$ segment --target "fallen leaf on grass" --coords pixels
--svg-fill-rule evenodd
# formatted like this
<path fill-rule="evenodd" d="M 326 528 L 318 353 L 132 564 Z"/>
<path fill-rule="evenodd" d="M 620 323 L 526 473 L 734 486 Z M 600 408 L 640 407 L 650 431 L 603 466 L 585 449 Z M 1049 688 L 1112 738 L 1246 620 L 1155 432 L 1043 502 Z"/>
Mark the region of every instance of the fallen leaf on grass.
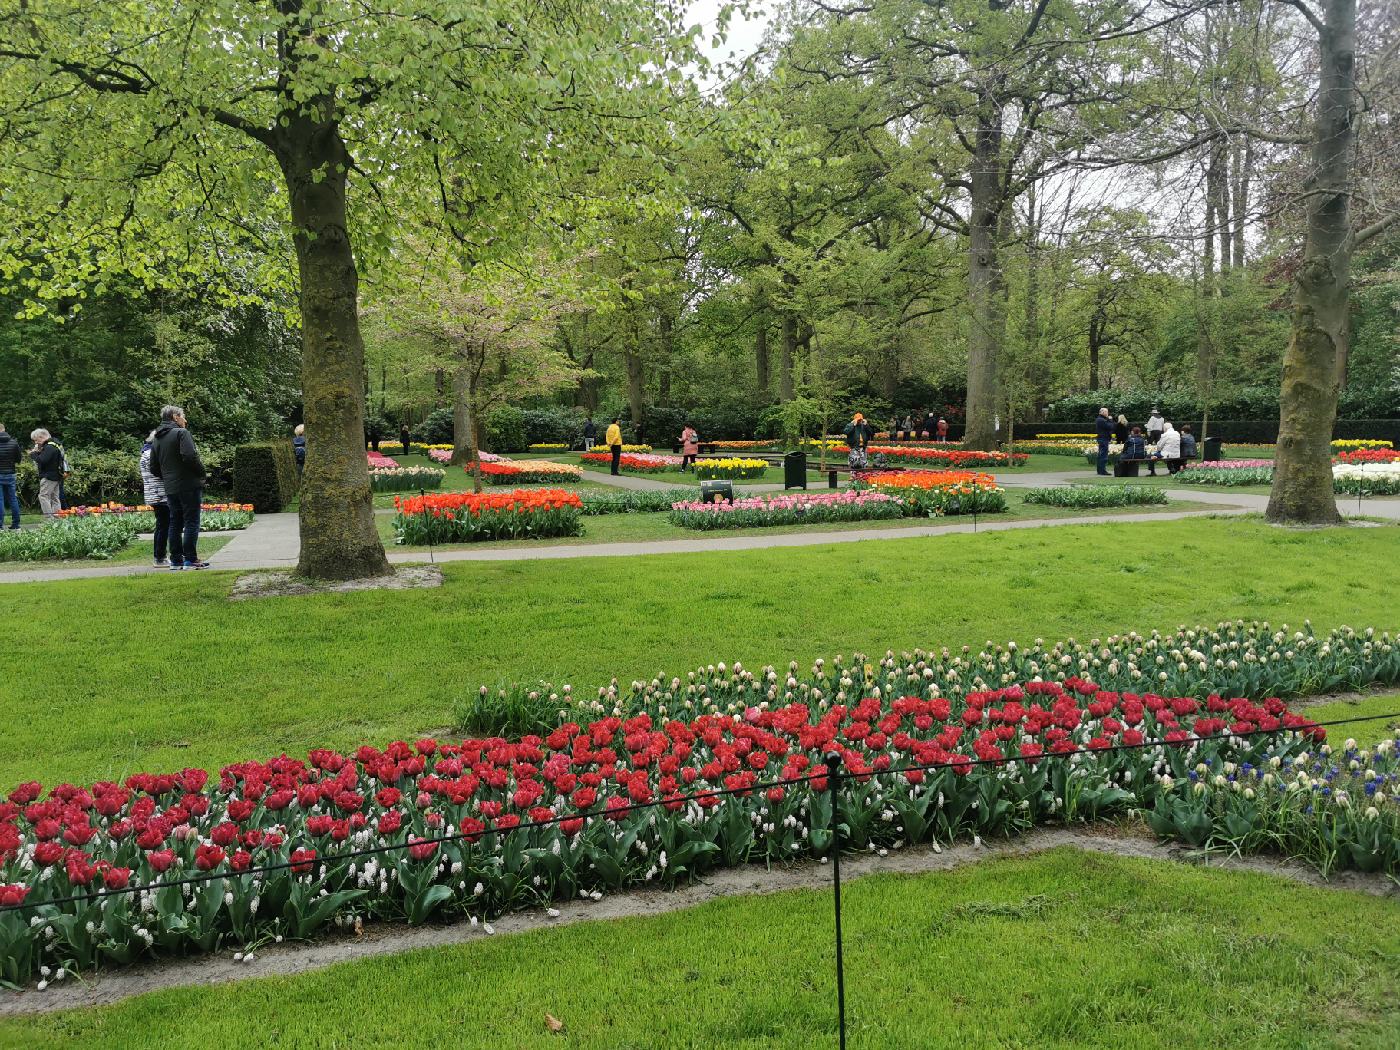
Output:
<path fill-rule="evenodd" d="M 559 1033 L 564 1031 L 565 1026 L 563 1022 L 547 1012 L 545 1015 L 545 1023 L 548 1030 L 555 1033 Z"/>

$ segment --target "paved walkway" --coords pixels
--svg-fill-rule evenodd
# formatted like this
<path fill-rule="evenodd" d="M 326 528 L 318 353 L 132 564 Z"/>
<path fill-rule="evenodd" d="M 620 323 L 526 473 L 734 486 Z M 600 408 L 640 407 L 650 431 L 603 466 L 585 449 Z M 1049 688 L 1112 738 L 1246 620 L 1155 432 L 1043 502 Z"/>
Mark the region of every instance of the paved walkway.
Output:
<path fill-rule="evenodd" d="M 1260 513 L 1268 503 L 1265 495 L 1193 488 L 1165 489 L 1169 499 L 1210 505 L 1197 510 L 1085 515 L 1068 518 L 1027 519 L 963 518 L 934 525 L 876 529 L 860 528 L 839 531 L 736 536 L 706 535 L 693 538 L 625 543 L 588 543 L 484 549 L 463 546 L 433 552 L 430 559 L 438 563 L 458 561 L 502 561 L 607 557 L 812 546 L 978 532 L 992 532 L 1083 524 L 1180 520 L 1206 515 Z M 262 515 L 209 558 L 213 568 L 231 570 L 273 569 L 294 567 L 299 553 L 299 525 L 296 513 Z M 0 572 L 0 584 L 140 575 L 157 571 L 142 563 L 132 565 L 67 567 Z M 1038 487 L 1060 485 L 1084 480 L 1083 470 L 1029 474 L 998 472 L 997 481 L 1008 487 Z M 585 471 L 582 480 L 634 490 L 664 490 L 679 487 L 674 482 Z M 1358 515 L 1400 520 L 1400 500 L 1364 500 Z M 387 557 L 394 564 L 429 562 L 429 553 L 397 551 L 391 547 Z M 745 492 L 781 491 L 780 484 L 742 486 Z M 1343 514 L 1357 515 L 1356 502 L 1343 499 L 1338 502 Z"/>

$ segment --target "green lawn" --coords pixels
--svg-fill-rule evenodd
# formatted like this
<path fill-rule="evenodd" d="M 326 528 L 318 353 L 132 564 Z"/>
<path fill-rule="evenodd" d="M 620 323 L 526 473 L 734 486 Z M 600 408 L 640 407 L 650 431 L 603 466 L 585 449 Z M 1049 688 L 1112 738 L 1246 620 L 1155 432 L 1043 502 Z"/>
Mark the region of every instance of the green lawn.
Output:
<path fill-rule="evenodd" d="M 1395 901 L 1303 886 L 1260 874 L 1193 869 L 1163 861 L 1119 858 L 1066 849 L 920 876 L 871 876 L 846 884 L 843 895 L 846 991 L 851 1050 L 965 1046 L 1214 1050 L 1219 1047 L 1378 1050 L 1400 1046 L 1400 928 Z M 764 897 L 728 898 L 667 915 L 575 925 L 350 963 L 300 975 L 150 993 L 111 1007 L 0 1021 L 0 1047 L 30 1050 L 100 1047 L 104 1050 L 216 1050 L 223 1047 L 368 1048 L 736 1048 L 805 1050 L 836 1045 L 830 891 L 804 890 Z M 564 1022 L 561 1034 L 546 1029 L 546 1013 Z"/>
<path fill-rule="evenodd" d="M 1319 722 L 1367 717 L 1367 721 L 1337 727 L 1329 732 L 1329 739 L 1336 745 L 1352 737 L 1362 746 L 1369 747 L 1390 736 L 1400 727 L 1400 719 L 1384 717 L 1400 712 L 1400 692 L 1371 695 L 1360 699 L 1346 700 L 1310 706 L 1306 710 L 1307 716 Z"/>
<path fill-rule="evenodd" d="M 444 588 L 227 602 L 232 575 L 154 573 L 133 578 L 79 580 L 0 587 L 0 618 L 24 637 L 44 639 L 43 674 L 33 673 L 34 649 L 21 643 L 0 649 L 7 745 L 0 753 L 0 790 L 28 777 L 98 779 L 142 769 L 162 770 L 406 737 L 447 726 L 454 700 L 481 683 L 544 678 L 584 689 L 724 659 L 750 665 L 864 651 L 1076 636 L 1242 618 L 1400 628 L 1400 562 L 1396 527 L 1299 532 L 1275 530 L 1255 520 L 1201 518 L 1187 521 L 1029 530 L 812 547 L 607 559 L 446 564 Z M 178 630 L 178 645 L 152 642 Z"/>

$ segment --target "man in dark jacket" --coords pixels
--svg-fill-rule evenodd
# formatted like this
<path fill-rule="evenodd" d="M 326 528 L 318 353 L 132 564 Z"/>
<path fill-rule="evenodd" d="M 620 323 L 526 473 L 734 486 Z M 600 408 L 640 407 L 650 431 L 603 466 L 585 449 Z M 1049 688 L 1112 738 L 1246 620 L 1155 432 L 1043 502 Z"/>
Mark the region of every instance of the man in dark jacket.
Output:
<path fill-rule="evenodd" d="M 0 523 L 7 507 L 11 515 L 11 530 L 20 529 L 20 507 L 17 494 L 17 471 L 22 455 L 21 445 L 7 432 L 4 424 L 0 422 Z"/>
<path fill-rule="evenodd" d="M 162 410 L 161 423 L 154 433 L 150 465 L 151 473 L 163 483 L 170 512 L 169 539 L 169 558 L 172 571 L 187 568 L 203 569 L 209 567 L 209 563 L 200 561 L 197 552 L 197 542 L 200 529 L 201 499 L 206 472 L 187 426 L 184 410 L 180 406 L 167 405 Z"/>
<path fill-rule="evenodd" d="M 52 519 L 61 507 L 60 487 L 62 482 L 64 457 L 60 448 L 52 442 L 50 432 L 43 428 L 38 428 L 31 432 L 31 438 L 35 443 L 29 454 L 35 466 L 39 481 L 39 498 L 41 510 L 45 517 Z"/>
<path fill-rule="evenodd" d="M 1110 445 L 1113 435 L 1113 422 L 1107 407 L 1101 407 L 1096 420 L 1097 452 L 1097 474 L 1101 476 L 1109 476 L 1107 466 L 1110 450 Z"/>

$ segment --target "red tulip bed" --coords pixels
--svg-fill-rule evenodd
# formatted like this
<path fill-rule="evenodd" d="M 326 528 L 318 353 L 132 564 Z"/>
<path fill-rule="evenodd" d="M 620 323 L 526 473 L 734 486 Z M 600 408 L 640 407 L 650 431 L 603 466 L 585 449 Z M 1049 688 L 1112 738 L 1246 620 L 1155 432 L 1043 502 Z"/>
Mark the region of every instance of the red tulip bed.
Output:
<path fill-rule="evenodd" d="M 678 470 L 682 463 L 682 457 L 673 455 L 642 453 L 624 453 L 620 457 L 619 466 L 621 470 L 636 473 L 659 473 Z M 611 452 L 585 452 L 579 457 L 585 464 L 604 465 L 611 466 Z"/>
<path fill-rule="evenodd" d="M 1277 701 L 1172 698 L 1104 692 L 1092 682 L 1074 678 L 970 693 L 961 701 L 926 695 L 757 706 L 685 720 L 609 717 L 516 739 L 432 740 L 234 763 L 212 777 L 197 768 L 82 786 L 21 783 L 0 806 L 0 982 L 22 984 L 45 967 L 77 968 L 282 937 L 300 938 L 360 919 L 424 920 L 447 915 L 491 916 L 505 910 L 651 883 L 670 886 L 713 868 L 828 854 L 832 803 L 822 756 L 834 749 L 845 763 L 838 794 L 844 845 L 852 849 L 890 849 L 969 834 L 1003 836 L 1043 823 L 1087 820 L 1139 807 L 1165 813 L 1158 801 L 1199 769 L 1266 768 L 1273 756 L 1295 757 L 1322 738 L 1322 731 Z M 65 898 L 127 887 L 148 887 L 93 900 Z M 160 885 L 194 877 L 193 885 Z"/>
<path fill-rule="evenodd" d="M 882 459 L 889 463 L 905 463 L 963 468 L 972 467 L 1012 467 L 1024 465 L 1030 456 L 1026 453 L 1012 453 L 924 447 L 870 445 L 867 450 L 868 455 L 874 463 Z M 835 445 L 831 451 L 845 456 L 851 451 L 847 445 Z"/>
<path fill-rule="evenodd" d="M 531 461 L 502 460 L 495 462 L 481 462 L 480 467 L 483 480 L 492 485 L 526 484 L 537 483 L 557 484 L 581 480 L 582 468 L 569 464 L 561 464 L 545 460 Z M 472 474 L 471 467 L 466 467 L 467 473 Z"/>
<path fill-rule="evenodd" d="M 394 498 L 395 516 L 393 523 L 397 544 L 420 545 L 510 539 L 535 539 L 562 536 L 576 536 L 582 533 L 582 502 L 578 494 L 556 489 L 533 489 L 499 493 L 453 493 Z"/>

